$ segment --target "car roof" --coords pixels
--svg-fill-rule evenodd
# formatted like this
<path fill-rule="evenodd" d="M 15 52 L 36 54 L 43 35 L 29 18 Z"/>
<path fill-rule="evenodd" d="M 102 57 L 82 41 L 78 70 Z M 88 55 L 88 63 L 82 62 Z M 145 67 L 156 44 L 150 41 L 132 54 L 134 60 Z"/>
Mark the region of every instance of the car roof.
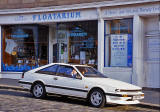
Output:
<path fill-rule="evenodd" d="M 78 64 L 72 63 L 51 63 L 50 65 L 59 64 L 57 65 L 62 65 L 75 66 L 89 66 L 87 65 Z"/>
<path fill-rule="evenodd" d="M 27 71 L 30 72 L 36 72 L 36 71 L 50 66 L 58 64 L 56 65 L 62 65 L 76 67 L 77 66 L 90 67 L 87 65 L 75 64 L 73 64 L 69 63 L 71 64 L 63 63 L 49 63 L 51 64 L 44 65 L 40 67 Z"/>

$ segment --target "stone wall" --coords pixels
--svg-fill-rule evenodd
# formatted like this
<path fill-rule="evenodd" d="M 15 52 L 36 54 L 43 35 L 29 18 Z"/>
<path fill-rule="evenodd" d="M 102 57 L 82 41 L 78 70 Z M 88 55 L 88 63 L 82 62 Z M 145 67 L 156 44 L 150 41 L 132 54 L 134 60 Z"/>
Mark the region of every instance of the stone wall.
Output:
<path fill-rule="evenodd" d="M 110 1 L 108 2 L 112 1 L 116 1 L 114 0 L 0 0 L 0 8 L 1 10 L 6 9 L 14 9 L 27 8 L 42 7 L 53 6 L 68 5 L 75 4 L 86 3 L 95 2 Z"/>

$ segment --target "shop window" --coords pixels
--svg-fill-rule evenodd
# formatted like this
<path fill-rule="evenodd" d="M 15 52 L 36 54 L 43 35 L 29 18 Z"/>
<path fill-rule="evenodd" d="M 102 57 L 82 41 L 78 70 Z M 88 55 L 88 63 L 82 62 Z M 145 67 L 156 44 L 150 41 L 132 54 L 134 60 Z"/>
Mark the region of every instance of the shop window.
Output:
<path fill-rule="evenodd" d="M 105 55 L 105 61 L 104 65 L 107 67 L 131 67 L 132 65 L 132 53 L 133 35 L 133 20 L 131 19 L 121 19 L 119 20 L 115 20 L 105 21 Z"/>
<path fill-rule="evenodd" d="M 56 37 L 57 43 L 53 45 L 53 48 L 54 62 L 72 63 L 81 64 L 87 64 L 96 67 L 97 65 L 97 21 L 86 21 L 82 22 L 77 22 L 59 23 L 57 25 L 57 33 Z"/>
<path fill-rule="evenodd" d="M 2 71 L 21 72 L 29 70 L 48 63 L 48 40 L 48 28 L 43 26 L 33 25 L 10 25 L 8 26 L 3 26 L 2 29 L 3 33 L 2 46 Z"/>

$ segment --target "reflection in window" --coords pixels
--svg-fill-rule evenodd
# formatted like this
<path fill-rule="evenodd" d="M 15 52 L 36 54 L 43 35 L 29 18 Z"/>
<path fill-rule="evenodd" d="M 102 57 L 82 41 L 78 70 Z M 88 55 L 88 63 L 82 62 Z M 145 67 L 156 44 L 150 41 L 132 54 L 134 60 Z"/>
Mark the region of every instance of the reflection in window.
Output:
<path fill-rule="evenodd" d="M 97 65 L 97 21 L 86 21 L 84 22 L 77 22 L 59 23 L 57 25 L 57 33 L 56 37 L 57 43 L 56 42 L 53 46 L 53 56 L 54 54 L 53 61 L 55 62 L 72 63 L 83 64 L 87 64 L 95 66 Z"/>
<path fill-rule="evenodd" d="M 3 51 L 2 56 L 2 70 L 5 71 L 11 71 L 20 72 L 29 70 L 45 64 L 47 64 L 48 52 L 47 54 L 48 46 L 48 28 L 43 26 L 33 25 L 12 25 L 8 26 L 4 26 L 2 27 L 3 33 L 2 47 Z"/>
<path fill-rule="evenodd" d="M 132 65 L 132 50 L 133 32 L 133 24 L 132 19 L 122 19 L 118 20 L 115 20 L 105 21 L 105 55 L 105 66 L 110 67 L 131 67 Z"/>
<path fill-rule="evenodd" d="M 64 66 L 59 66 L 57 72 L 58 75 L 62 75 L 66 77 L 71 77 L 71 75 L 73 68 L 72 67 Z"/>
<path fill-rule="evenodd" d="M 49 67 L 48 67 L 38 71 L 42 72 L 51 72 L 56 73 L 58 66 L 59 65 L 54 65 Z"/>

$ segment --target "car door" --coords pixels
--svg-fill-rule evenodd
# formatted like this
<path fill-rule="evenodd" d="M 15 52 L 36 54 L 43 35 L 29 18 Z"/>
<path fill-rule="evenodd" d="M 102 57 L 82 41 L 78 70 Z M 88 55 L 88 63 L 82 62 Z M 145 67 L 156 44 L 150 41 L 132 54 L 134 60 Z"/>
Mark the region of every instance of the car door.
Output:
<path fill-rule="evenodd" d="M 77 73 L 77 75 L 79 78 L 72 77 L 72 71 L 74 68 L 70 66 L 60 65 L 57 70 L 57 74 L 56 75 L 53 79 L 54 80 L 53 82 L 55 87 L 53 89 L 55 90 L 53 91 L 59 94 L 72 96 L 81 97 L 82 97 L 86 98 L 88 90 L 87 92 L 87 89 L 85 87 L 85 83 L 82 77 Z"/>
<path fill-rule="evenodd" d="M 56 75 L 56 71 L 57 71 L 59 65 L 57 64 L 53 65 L 52 65 L 45 68 L 39 70 L 35 72 L 36 76 L 35 74 L 37 80 L 42 81 L 44 83 L 46 90 L 46 92 L 51 93 L 55 92 L 53 91 L 53 87 L 52 87 L 54 84 L 54 80 L 53 80 Z"/>

